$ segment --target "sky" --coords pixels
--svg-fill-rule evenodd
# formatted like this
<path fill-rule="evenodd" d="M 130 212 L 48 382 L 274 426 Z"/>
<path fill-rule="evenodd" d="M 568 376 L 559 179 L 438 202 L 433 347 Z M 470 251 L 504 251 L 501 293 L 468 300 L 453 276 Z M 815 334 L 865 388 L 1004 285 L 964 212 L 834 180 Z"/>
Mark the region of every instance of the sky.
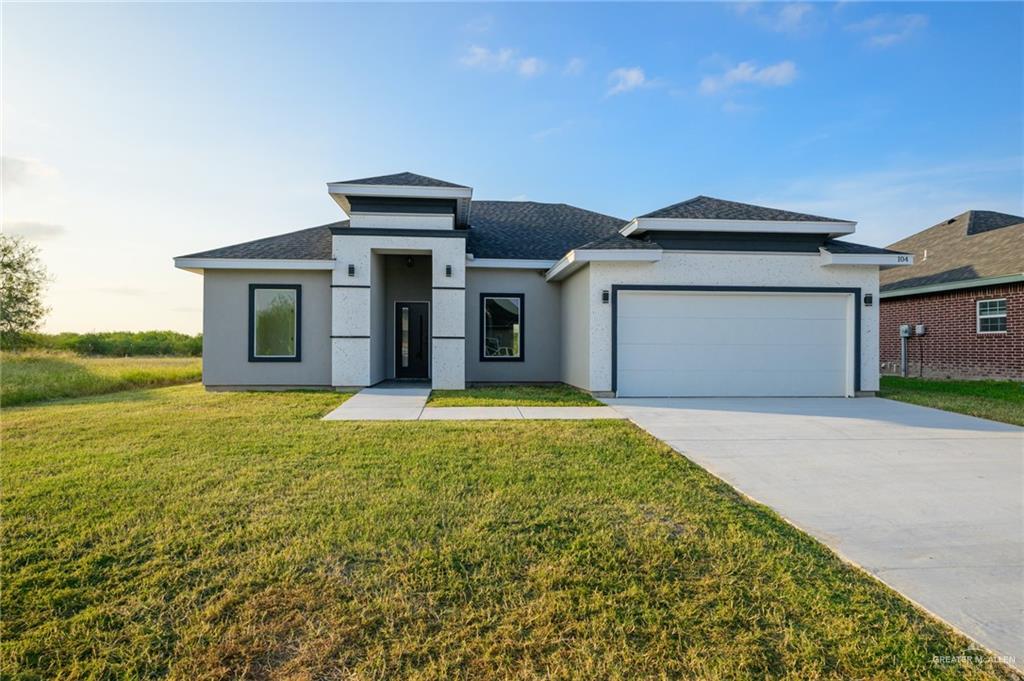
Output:
<path fill-rule="evenodd" d="M 46 331 L 172 329 L 192 333 L 201 331 L 202 278 L 173 267 L 174 256 L 344 219 L 324 183 L 407 170 L 472 186 L 475 198 L 564 202 L 626 219 L 700 194 L 859 221 L 854 241 L 882 246 L 971 208 L 1024 214 L 1024 3 L 762 3 L 556 4 L 173 4 L 117 5 L 0 4 L 0 140 L 3 230 L 38 243 L 50 274 Z"/>

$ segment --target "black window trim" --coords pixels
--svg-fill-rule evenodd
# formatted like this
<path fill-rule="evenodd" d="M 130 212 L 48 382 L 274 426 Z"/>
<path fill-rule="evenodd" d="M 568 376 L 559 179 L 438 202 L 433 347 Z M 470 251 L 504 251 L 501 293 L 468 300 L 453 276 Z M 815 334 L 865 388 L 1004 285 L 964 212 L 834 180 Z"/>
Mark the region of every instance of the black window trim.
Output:
<path fill-rule="evenodd" d="M 525 362 L 525 293 L 482 292 L 479 297 L 480 332 L 479 349 L 479 362 Z M 486 298 L 516 298 L 519 302 L 520 326 L 520 336 L 519 355 L 515 357 L 491 357 L 485 356 L 486 331 L 486 316 L 484 307 Z"/>
<path fill-rule="evenodd" d="M 248 362 L 301 362 L 302 296 L 302 286 L 297 284 L 249 283 L 248 306 Z M 264 357 L 255 355 L 255 292 L 260 289 L 280 289 L 295 290 L 296 313 L 295 318 L 295 355 L 291 357 Z"/>

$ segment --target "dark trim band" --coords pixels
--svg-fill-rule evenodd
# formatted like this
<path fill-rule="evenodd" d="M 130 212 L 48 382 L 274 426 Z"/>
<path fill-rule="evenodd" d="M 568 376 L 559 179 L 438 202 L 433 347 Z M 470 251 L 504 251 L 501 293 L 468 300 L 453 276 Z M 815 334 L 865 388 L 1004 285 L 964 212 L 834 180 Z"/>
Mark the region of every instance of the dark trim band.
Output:
<path fill-rule="evenodd" d="M 433 336 L 432 339 L 449 340 L 465 340 L 465 336 Z"/>
<path fill-rule="evenodd" d="M 341 288 L 364 289 L 368 289 L 372 287 L 369 285 L 336 285 L 332 284 L 330 288 Z"/>
<path fill-rule="evenodd" d="M 465 290 L 465 286 L 433 286 L 432 289 L 435 290 Z"/>
<path fill-rule="evenodd" d="M 465 239 L 469 236 L 466 230 L 401 229 L 375 228 L 330 227 L 332 235 L 373 236 L 393 236 L 439 238 L 458 238 Z"/>
<path fill-rule="evenodd" d="M 368 339 L 371 337 L 367 335 L 331 335 L 330 337 L 333 339 Z"/>
<path fill-rule="evenodd" d="M 611 335 L 611 367 L 612 375 L 611 389 L 614 394 L 617 390 L 617 345 L 618 325 L 617 312 L 619 291 L 687 291 L 732 292 L 827 293 L 850 294 L 854 296 L 854 392 L 861 391 L 861 287 L 819 287 L 743 286 L 630 285 L 612 284 L 611 307 L 612 320 Z"/>

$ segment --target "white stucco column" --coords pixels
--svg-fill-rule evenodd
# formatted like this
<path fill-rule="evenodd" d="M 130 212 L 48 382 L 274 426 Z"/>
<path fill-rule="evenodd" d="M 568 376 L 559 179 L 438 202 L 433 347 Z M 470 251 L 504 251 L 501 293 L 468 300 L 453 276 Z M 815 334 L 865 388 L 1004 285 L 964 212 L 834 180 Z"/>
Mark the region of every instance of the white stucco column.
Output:
<path fill-rule="evenodd" d="M 371 285 L 370 249 L 362 244 L 345 243 L 338 237 L 333 237 L 336 266 L 332 273 L 331 306 L 332 386 L 337 387 L 358 387 L 371 385 L 370 369 L 371 365 L 370 345 L 371 325 L 370 317 Z M 353 276 L 349 276 L 349 266 L 354 267 Z"/>
<path fill-rule="evenodd" d="M 433 311 L 431 353 L 432 361 L 431 375 L 433 387 L 439 389 L 463 389 L 465 385 L 465 239 L 436 239 L 432 251 L 432 291 Z M 452 272 L 448 276 L 449 266 Z"/>

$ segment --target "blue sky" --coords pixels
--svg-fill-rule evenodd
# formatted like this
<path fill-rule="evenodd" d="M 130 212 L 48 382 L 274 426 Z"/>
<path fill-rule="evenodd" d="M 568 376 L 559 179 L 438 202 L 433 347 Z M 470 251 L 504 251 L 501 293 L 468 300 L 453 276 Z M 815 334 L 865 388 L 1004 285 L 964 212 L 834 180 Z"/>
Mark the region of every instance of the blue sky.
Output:
<path fill-rule="evenodd" d="M 337 220 L 340 211 L 327 195 L 324 182 L 408 170 L 471 185 L 477 198 L 564 202 L 627 218 L 700 193 L 860 221 L 854 240 L 881 246 L 972 207 L 1024 214 L 1024 5 L 1017 3 L 843 3 L 275 5 L 3 5 L 3 228 L 38 242 L 51 272 L 49 331 L 170 328 L 192 332 L 201 327 L 201 278 L 172 268 L 175 255 Z"/>

